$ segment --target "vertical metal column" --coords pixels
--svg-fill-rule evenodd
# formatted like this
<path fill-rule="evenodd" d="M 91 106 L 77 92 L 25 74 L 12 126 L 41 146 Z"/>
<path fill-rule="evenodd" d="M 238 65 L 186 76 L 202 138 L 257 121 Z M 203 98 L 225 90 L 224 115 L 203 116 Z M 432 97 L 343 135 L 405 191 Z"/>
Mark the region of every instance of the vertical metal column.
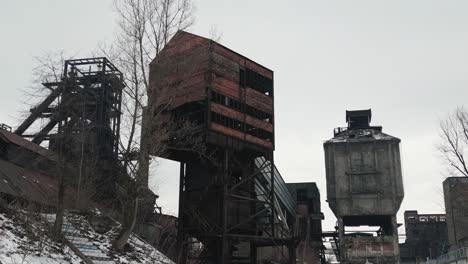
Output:
<path fill-rule="evenodd" d="M 179 203 L 178 214 L 177 237 L 177 241 L 179 253 L 178 256 L 178 262 L 176 263 L 182 264 L 186 264 L 187 255 L 187 251 L 186 238 L 184 226 L 184 211 L 183 211 L 185 204 L 184 198 L 185 176 L 185 163 L 181 162 L 180 165 L 180 170 L 179 193 Z"/>
<path fill-rule="evenodd" d="M 270 219 L 272 231 L 272 236 L 275 237 L 275 226 L 274 201 L 274 165 L 273 154 L 271 159 L 270 166 L 270 170 L 271 176 L 270 174 L 271 180 L 271 188 L 270 192 L 271 206 L 271 215 Z"/>

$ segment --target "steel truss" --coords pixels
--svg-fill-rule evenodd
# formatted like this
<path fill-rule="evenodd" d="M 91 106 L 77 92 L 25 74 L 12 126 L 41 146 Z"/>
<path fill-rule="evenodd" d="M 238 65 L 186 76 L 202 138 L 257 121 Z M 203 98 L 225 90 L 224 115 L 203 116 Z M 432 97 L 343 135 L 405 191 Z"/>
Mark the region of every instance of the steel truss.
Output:
<path fill-rule="evenodd" d="M 178 237 L 180 249 L 180 258 L 178 263 L 256 263 L 257 249 L 263 247 L 284 247 L 288 252 L 283 257 L 294 264 L 296 242 L 289 227 L 294 222 L 294 206 L 289 196 L 285 199 L 280 199 L 284 194 L 290 195 L 289 192 L 281 193 L 281 187 L 285 188 L 284 183 L 274 166 L 274 162 L 265 158 L 239 159 L 236 153 L 224 149 L 219 162 L 219 174 L 213 176 L 213 184 L 206 186 L 204 190 L 196 190 L 196 196 L 201 202 L 195 203 L 192 198 L 195 191 L 190 191 L 190 168 L 183 161 L 180 166 L 179 215 Z M 217 217 L 207 214 L 206 206 L 213 199 L 219 199 L 219 203 L 214 203 L 218 208 L 210 208 L 218 213 Z M 203 249 L 197 253 L 189 250 L 194 238 L 203 245 Z M 234 173 L 232 168 L 243 168 L 241 173 Z"/>
<path fill-rule="evenodd" d="M 63 73 L 60 81 L 43 83 L 44 88 L 50 90 L 49 94 L 35 107 L 30 110 L 30 114 L 14 132 L 18 135 L 31 139 L 34 143 L 39 144 L 48 141 L 49 149 L 56 151 L 58 147 L 58 142 L 62 142 L 63 153 L 68 160 L 76 160 L 85 159 L 91 161 L 103 170 L 111 170 L 117 160 L 119 152 L 119 136 L 121 117 L 122 91 L 124 87 L 123 74 L 106 58 L 100 57 L 98 58 L 91 58 L 67 60 L 64 63 Z M 103 179 L 110 175 L 101 175 Z M 45 125 L 38 127 L 38 123 Z"/>

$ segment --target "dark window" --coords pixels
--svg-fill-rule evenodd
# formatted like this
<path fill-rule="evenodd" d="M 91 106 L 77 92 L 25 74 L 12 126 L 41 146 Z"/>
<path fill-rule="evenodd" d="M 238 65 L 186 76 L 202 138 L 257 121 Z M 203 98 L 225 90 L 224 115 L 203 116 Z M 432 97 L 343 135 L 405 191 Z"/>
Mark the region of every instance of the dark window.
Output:
<path fill-rule="evenodd" d="M 245 87 L 245 70 L 241 69 L 240 68 L 239 77 L 239 84 L 241 87 Z"/>
<path fill-rule="evenodd" d="M 214 91 L 212 91 L 212 98 L 211 100 L 216 103 L 226 106 L 237 111 L 245 113 L 248 115 L 266 122 L 272 123 L 272 115 L 252 107 L 243 103 L 238 100 L 226 96 L 221 94 Z"/>
<path fill-rule="evenodd" d="M 265 95 L 272 96 L 273 94 L 273 80 L 266 77 L 252 70 L 248 69 L 244 70 L 240 68 L 239 77 L 239 84 L 242 88 L 247 86 L 253 89 L 265 94 Z"/>
<path fill-rule="evenodd" d="M 307 199 L 307 189 L 297 189 L 296 196 L 296 200 L 299 201 L 306 201 Z"/>
<path fill-rule="evenodd" d="M 272 137 L 272 133 L 252 126 L 248 124 L 246 124 L 238 120 L 219 114 L 215 112 L 211 112 L 211 118 L 212 122 L 238 131 L 244 132 L 244 125 L 245 127 L 245 133 L 266 140 L 270 141 Z"/>

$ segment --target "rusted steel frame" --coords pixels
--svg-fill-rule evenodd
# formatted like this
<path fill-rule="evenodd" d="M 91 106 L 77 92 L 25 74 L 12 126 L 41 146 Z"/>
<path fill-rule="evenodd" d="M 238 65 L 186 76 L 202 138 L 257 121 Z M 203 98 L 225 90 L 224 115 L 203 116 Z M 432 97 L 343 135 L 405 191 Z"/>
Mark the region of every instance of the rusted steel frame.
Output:
<path fill-rule="evenodd" d="M 229 191 L 231 192 L 243 184 L 254 178 L 257 174 L 261 173 L 261 171 L 265 166 L 267 164 L 266 159 L 265 160 L 260 167 L 260 168 L 255 169 L 255 172 L 249 175 L 245 178 L 241 180 L 241 181 L 230 188 Z"/>
<path fill-rule="evenodd" d="M 59 121 L 59 119 L 53 118 L 47 123 L 47 125 L 43 127 L 43 129 L 33 136 L 32 142 L 39 145 L 40 144 L 41 144 L 44 139 L 45 139 L 47 135 Z"/>
<path fill-rule="evenodd" d="M 270 200 L 272 201 L 271 208 L 271 219 L 270 217 L 272 232 L 273 236 L 275 236 L 275 217 L 274 198 L 275 197 L 274 190 L 274 166 L 273 157 L 272 160 L 270 162 L 270 170 L 271 176 L 270 174 L 271 179 Z"/>
<path fill-rule="evenodd" d="M 262 188 L 264 189 L 259 189 L 257 190 L 262 193 L 255 194 L 258 196 L 256 197 L 261 196 L 266 197 L 266 199 L 270 201 L 272 204 L 273 200 L 270 198 L 273 198 L 269 195 L 271 194 L 266 192 L 267 191 L 266 188 Z"/>
<path fill-rule="evenodd" d="M 46 139 L 49 132 L 54 128 L 56 124 L 63 121 L 63 114 L 61 111 L 62 107 L 59 107 L 56 113 L 53 113 L 50 118 L 50 120 L 47 124 L 47 125 L 42 128 L 33 138 L 32 142 L 36 144 L 40 144 Z M 75 115 L 76 116 L 72 116 L 72 118 L 67 124 L 67 126 L 72 126 L 76 122 L 78 117 Z M 61 102 L 61 104 L 67 104 L 74 99 L 70 98 L 65 102 Z M 59 97 L 56 98 L 60 98 L 60 95 Z"/>
<path fill-rule="evenodd" d="M 238 183 L 231 187 L 229 190 L 231 192 L 238 188 L 238 187 L 251 180 L 255 178 L 260 172 L 258 169 L 256 172 L 255 172 L 243 179 Z"/>
<path fill-rule="evenodd" d="M 55 89 L 45 98 L 43 102 L 38 105 L 38 106 L 31 110 L 32 111 L 28 118 L 21 123 L 15 131 L 14 133 L 18 135 L 22 135 L 36 120 L 42 112 L 44 112 L 55 99 L 59 96 L 62 89 Z"/>
<path fill-rule="evenodd" d="M 279 225 L 281 228 L 287 231 L 287 233 L 290 233 L 289 227 L 286 221 L 286 217 L 285 216 L 281 210 L 281 207 L 277 198 L 275 197 L 273 197 L 273 203 L 274 207 L 278 208 L 278 214 L 282 220 L 279 221 L 283 223 L 283 225 Z"/>
<path fill-rule="evenodd" d="M 181 162 L 180 165 L 180 171 L 179 177 L 180 175 L 179 192 L 179 207 L 178 212 L 179 210 L 177 225 L 177 238 L 178 248 L 179 252 L 178 257 L 179 258 L 177 263 L 185 264 L 186 262 L 186 252 L 187 254 L 185 239 L 185 233 L 183 221 L 184 221 L 184 196 L 185 174 L 185 163 Z"/>
<path fill-rule="evenodd" d="M 252 235 L 232 234 L 226 234 L 226 236 L 241 239 L 250 240 L 254 242 L 258 247 L 271 246 L 288 245 L 295 242 L 292 238 L 275 238 L 262 236 Z"/>
<path fill-rule="evenodd" d="M 49 133 L 57 123 L 61 121 L 60 119 L 52 118 L 49 123 L 33 138 L 32 142 L 39 145 L 40 144 L 44 141 Z M 76 124 L 77 118 L 75 117 L 73 117 L 69 122 L 67 125 L 69 126 L 73 126 L 75 122 Z"/>
<path fill-rule="evenodd" d="M 247 219 L 246 220 L 231 227 L 227 230 L 228 232 L 238 227 L 248 223 L 253 219 L 264 212 L 270 208 L 266 207 L 265 208 L 257 212 L 256 214 L 252 215 Z"/>
<path fill-rule="evenodd" d="M 229 196 L 234 198 L 238 198 L 240 200 L 230 200 L 233 201 L 250 201 L 258 203 L 268 204 L 272 204 L 270 203 L 272 202 L 259 200 L 257 199 L 253 199 L 249 197 L 237 195 L 233 194 L 230 194 Z"/>
<path fill-rule="evenodd" d="M 125 84 L 123 81 L 123 75 L 124 74 L 120 73 L 120 79 L 122 82 L 124 86 L 124 87 L 118 90 L 115 104 L 117 104 L 117 110 L 119 114 L 116 119 L 116 123 L 114 123 L 114 130 L 116 134 L 114 147 L 114 151 L 115 153 L 119 153 L 119 148 L 120 130 L 121 118 L 122 110 L 121 112 L 122 102 L 122 91 L 125 86 Z M 109 63 L 113 66 L 110 62 Z"/>
<path fill-rule="evenodd" d="M 94 64 L 101 63 L 106 66 L 110 68 L 111 71 L 115 71 L 119 72 L 115 65 L 114 65 L 105 57 L 93 57 L 91 58 L 76 59 L 66 60 L 65 62 L 70 65 L 74 66 L 81 65 Z"/>
<path fill-rule="evenodd" d="M 203 216 L 199 211 L 192 207 L 188 207 L 188 209 L 189 213 L 196 217 L 198 221 L 207 231 L 206 233 L 219 232 L 223 231 L 222 230 L 221 226 L 220 226 L 215 223 L 210 222 L 210 221 L 203 217 Z"/>

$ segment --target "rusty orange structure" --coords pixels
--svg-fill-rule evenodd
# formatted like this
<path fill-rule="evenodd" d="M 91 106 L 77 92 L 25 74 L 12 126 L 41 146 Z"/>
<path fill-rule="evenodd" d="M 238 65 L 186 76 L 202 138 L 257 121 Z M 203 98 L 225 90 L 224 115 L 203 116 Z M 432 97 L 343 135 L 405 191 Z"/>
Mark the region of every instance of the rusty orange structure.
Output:
<path fill-rule="evenodd" d="M 203 263 L 253 263 L 264 259 L 280 261 L 284 263 L 295 263 L 295 242 L 291 227 L 295 219 L 294 201 L 273 162 L 274 138 L 274 104 L 273 71 L 212 40 L 179 30 L 150 65 L 150 113 L 162 115 L 164 119 L 187 120 L 194 124 L 212 158 L 208 159 L 195 155 L 183 147 L 171 148 L 165 157 L 180 162 L 180 183 L 178 236 L 181 255 L 178 262 L 183 263 L 190 261 L 190 257 L 199 259 Z M 190 242 L 195 240 L 202 242 L 203 249 L 200 255 L 190 256 Z"/>
<path fill-rule="evenodd" d="M 151 65 L 150 79 L 153 101 L 157 106 L 170 105 L 171 109 L 177 109 L 178 114 L 190 113 L 192 120 L 205 121 L 208 130 L 207 141 L 216 145 L 229 146 L 239 145 L 241 148 L 247 145 L 261 152 L 270 152 L 274 150 L 274 116 L 273 71 L 211 40 L 185 32 L 179 31 Z"/>

